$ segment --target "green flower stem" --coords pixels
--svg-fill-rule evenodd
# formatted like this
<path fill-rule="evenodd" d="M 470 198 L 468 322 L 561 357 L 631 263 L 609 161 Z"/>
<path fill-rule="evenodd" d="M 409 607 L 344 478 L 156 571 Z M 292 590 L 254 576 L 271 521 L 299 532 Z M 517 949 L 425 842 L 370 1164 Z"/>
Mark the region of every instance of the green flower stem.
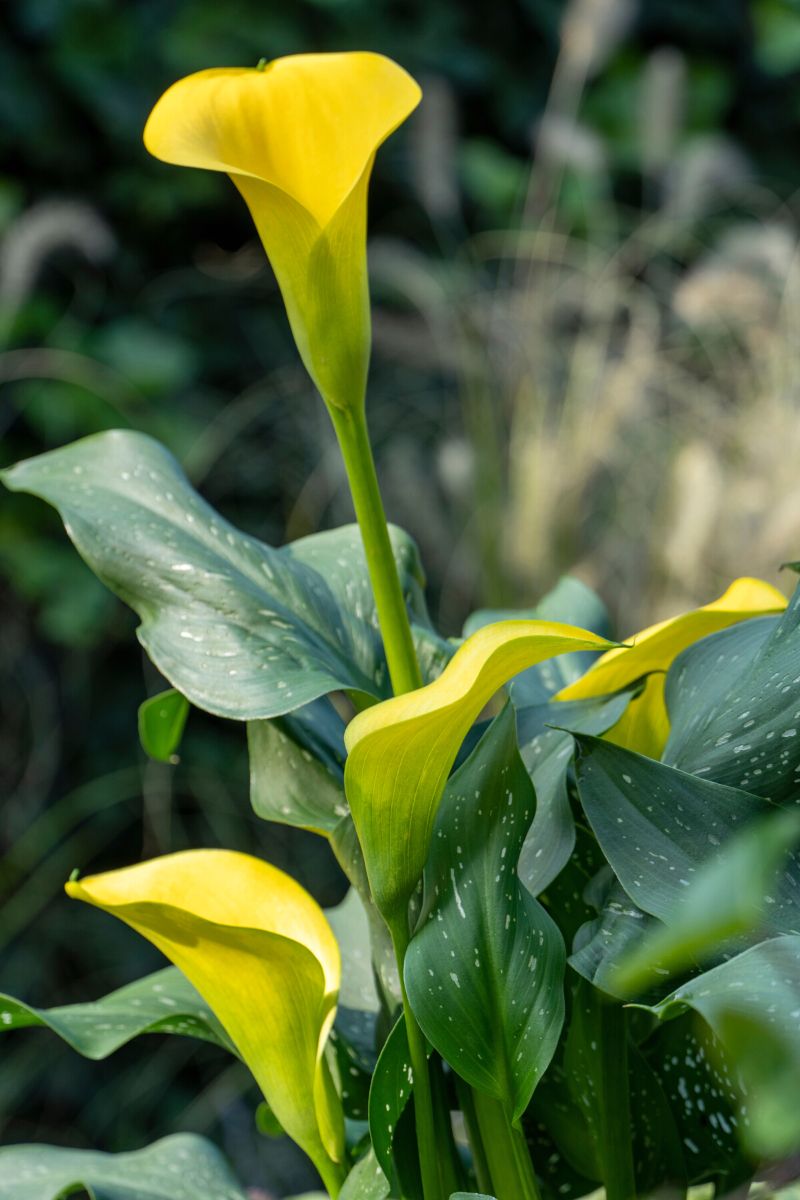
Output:
<path fill-rule="evenodd" d="M 422 687 L 422 682 L 404 599 L 390 540 L 363 408 L 353 411 L 330 408 L 331 415 L 346 469 L 357 520 L 360 528 L 393 690 L 396 695 Z"/>
<path fill-rule="evenodd" d="M 455 1076 L 456 1091 L 465 1123 L 472 1156 L 472 1164 L 479 1192 L 489 1195 L 492 1190 L 492 1180 L 477 1114 L 473 1090 L 459 1076 Z"/>
<path fill-rule="evenodd" d="M 595 995 L 591 998 L 599 1006 L 601 1069 L 601 1091 L 596 1118 L 602 1134 L 604 1181 L 607 1200 L 635 1200 L 636 1189 L 631 1132 L 628 1052 L 626 1013 L 622 1006 L 605 1001 Z"/>
<path fill-rule="evenodd" d="M 341 1163 L 337 1163 L 330 1159 L 326 1162 L 321 1161 L 316 1164 L 325 1188 L 332 1200 L 338 1197 L 346 1177 L 346 1167 Z"/>
<path fill-rule="evenodd" d="M 410 940 L 404 922 L 389 928 L 398 965 L 406 1028 L 413 1074 L 413 1090 L 415 1122 L 424 1200 L 447 1200 L 440 1171 L 440 1157 L 438 1151 L 435 1118 L 426 1044 L 424 1036 L 411 1010 L 404 983 L 403 968 L 406 951 Z"/>
<path fill-rule="evenodd" d="M 541 1200 L 539 1189 L 527 1145 L 523 1134 L 513 1127 L 505 1106 L 499 1101 L 473 1089 L 474 1106 L 491 1177 L 493 1195 L 499 1200 Z"/>

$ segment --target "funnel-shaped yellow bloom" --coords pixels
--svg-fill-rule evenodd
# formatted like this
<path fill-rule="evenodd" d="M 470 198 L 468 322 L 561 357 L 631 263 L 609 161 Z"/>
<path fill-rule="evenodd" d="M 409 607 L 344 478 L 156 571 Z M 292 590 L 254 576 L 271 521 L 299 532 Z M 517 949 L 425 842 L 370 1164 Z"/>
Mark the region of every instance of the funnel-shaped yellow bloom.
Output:
<path fill-rule="evenodd" d="M 533 620 L 503 621 L 483 627 L 464 642 L 439 678 L 425 687 L 376 705 L 358 714 L 345 731 L 348 754 L 345 770 L 345 787 L 364 856 L 374 900 L 392 927 L 404 920 L 408 900 L 421 875 L 428 855 L 436 814 L 448 776 L 465 735 L 489 699 L 515 674 L 550 657 L 578 650 L 605 650 L 612 644 L 594 634 L 569 625 Z"/>
<path fill-rule="evenodd" d="M 613 693 L 646 676 L 650 676 L 641 695 L 631 702 L 623 717 L 606 737 L 613 742 L 654 758 L 661 758 L 669 733 L 669 722 L 664 697 L 665 673 L 678 655 L 695 641 L 751 617 L 782 611 L 786 606 L 786 599 L 776 588 L 763 581 L 745 577 L 734 581 L 720 598 L 704 607 L 654 625 L 637 634 L 622 647 L 611 650 L 596 661 L 582 677 L 558 693 L 557 700 L 576 700 Z"/>
<path fill-rule="evenodd" d="M 366 202 L 369 177 L 376 150 L 419 103 L 421 89 L 401 67 L 377 53 L 355 52 L 288 56 L 254 69 L 224 68 L 201 71 L 176 82 L 158 101 L 147 123 L 143 139 L 150 153 L 166 162 L 228 173 L 246 201 L 280 285 L 293 333 L 305 365 L 328 405 L 343 410 L 363 404 L 370 345 L 369 301 L 366 268 Z"/>
<path fill-rule="evenodd" d="M 67 883 L 67 893 L 115 915 L 149 940 L 182 971 L 217 1015 L 287 1133 L 306 1151 L 330 1187 L 338 1179 L 343 1150 L 342 1110 L 323 1056 L 324 1045 L 334 1017 L 340 979 L 340 958 L 336 940 L 320 908 L 298 883 L 276 868 L 251 856 L 223 850 L 198 850 L 172 854 L 142 864 Z"/>

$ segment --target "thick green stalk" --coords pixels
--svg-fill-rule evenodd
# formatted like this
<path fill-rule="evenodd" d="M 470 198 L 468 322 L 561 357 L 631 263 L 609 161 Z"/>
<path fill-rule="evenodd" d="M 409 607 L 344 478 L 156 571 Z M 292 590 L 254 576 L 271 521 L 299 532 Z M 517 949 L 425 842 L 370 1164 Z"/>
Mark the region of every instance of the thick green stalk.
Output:
<path fill-rule="evenodd" d="M 604 1182 L 607 1200 L 635 1200 L 636 1190 L 631 1131 L 628 1052 L 625 1010 L 619 1005 L 601 1000 L 596 1001 L 599 1012 L 599 1043 L 601 1059 L 601 1090 L 597 1118 L 603 1151 Z"/>
<path fill-rule="evenodd" d="M 491 1177 L 493 1195 L 499 1200 L 541 1200 L 539 1189 L 528 1149 L 523 1134 L 512 1126 L 507 1110 L 501 1102 L 473 1089 L 475 1111 Z"/>
<path fill-rule="evenodd" d="M 492 1192 L 492 1182 L 486 1152 L 480 1130 L 473 1091 L 465 1081 L 456 1075 L 456 1089 L 465 1124 L 472 1155 L 472 1164 L 478 1188 L 481 1193 L 488 1195 Z"/>
<path fill-rule="evenodd" d="M 317 1163 L 317 1168 L 320 1173 L 325 1189 L 332 1200 L 337 1200 L 346 1176 L 346 1170 L 343 1164 L 330 1161 Z"/>
<path fill-rule="evenodd" d="M 390 929 L 399 971 L 405 1021 L 413 1074 L 413 1093 L 415 1121 L 424 1200 L 446 1200 L 440 1169 L 432 1091 L 430 1081 L 426 1042 L 423 1034 L 412 1012 L 406 992 L 403 973 L 405 955 L 410 940 L 404 924 Z"/>
<path fill-rule="evenodd" d="M 396 695 L 422 687 L 422 682 L 399 578 L 390 540 L 363 408 L 353 411 L 330 408 L 331 414 L 346 469 L 357 520 L 360 528 L 393 690 Z"/>

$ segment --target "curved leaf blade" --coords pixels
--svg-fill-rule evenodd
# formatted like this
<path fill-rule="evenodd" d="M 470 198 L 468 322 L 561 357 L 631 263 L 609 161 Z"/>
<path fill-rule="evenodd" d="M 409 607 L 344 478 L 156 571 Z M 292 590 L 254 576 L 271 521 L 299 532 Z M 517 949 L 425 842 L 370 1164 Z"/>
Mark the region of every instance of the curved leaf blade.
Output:
<path fill-rule="evenodd" d="M 155 440 L 133 431 L 109 431 L 17 464 L 1 474 L 8 489 L 35 493 L 58 509 L 76 548 L 102 581 L 140 616 L 139 639 L 159 671 L 197 707 L 233 719 L 271 718 L 291 711 L 339 688 L 380 696 L 389 694 L 389 682 L 358 526 L 315 535 L 276 550 L 243 533 L 222 518 L 194 491 L 176 460 Z M 421 571 L 415 546 L 406 535 L 394 528 L 392 537 L 402 585 L 429 656 L 431 634 L 422 600 Z"/>
<path fill-rule="evenodd" d="M 174 689 L 170 689 L 144 700 L 138 711 L 138 728 L 141 745 L 149 757 L 162 762 L 173 762 L 181 741 L 190 708 L 189 703 L 183 695 Z"/>
<path fill-rule="evenodd" d="M 236 1055 L 236 1050 L 218 1020 L 199 994 L 177 968 L 169 967 L 123 987 L 97 1001 L 43 1009 L 34 1007 L 7 995 L 0 993 L 0 1033 L 28 1027 L 42 1027 L 51 1030 L 82 1056 L 95 1060 L 103 1059 L 134 1038 L 144 1034 L 160 1033 L 194 1037 L 217 1045 Z"/>
<path fill-rule="evenodd" d="M 712 638 L 677 661 L 668 681 L 667 700 L 674 728 L 665 752 L 666 760 L 684 770 L 769 797 L 773 801 L 795 800 L 800 784 L 800 588 L 779 621 L 759 624 L 747 637 Z M 713 670 L 708 669 L 713 655 Z"/>
<path fill-rule="evenodd" d="M 137 1200 L 145 1194 L 149 1200 L 246 1200 L 245 1192 L 238 1186 L 220 1152 L 201 1136 L 177 1133 L 144 1149 L 129 1153 L 111 1154 L 38 1145 L 21 1145 L 0 1148 L 0 1200 L 61 1200 L 85 1190 L 93 1200 Z"/>

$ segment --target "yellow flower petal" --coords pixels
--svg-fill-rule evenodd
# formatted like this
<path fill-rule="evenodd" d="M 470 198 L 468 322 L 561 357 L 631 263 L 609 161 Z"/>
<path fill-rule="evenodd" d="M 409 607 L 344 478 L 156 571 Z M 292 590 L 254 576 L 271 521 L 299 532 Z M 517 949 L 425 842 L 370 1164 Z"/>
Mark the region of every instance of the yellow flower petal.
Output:
<path fill-rule="evenodd" d="M 428 853 L 435 817 L 448 775 L 464 737 L 486 703 L 503 684 L 523 669 L 557 655 L 578 650 L 603 650 L 612 644 L 590 632 L 562 624 L 533 620 L 506 621 L 483 627 L 464 642 L 439 678 L 425 687 L 374 706 L 357 715 L 345 731 L 348 754 L 345 770 L 345 787 L 364 855 L 373 896 L 389 925 L 399 928 L 408 900 L 421 875 Z"/>
<path fill-rule="evenodd" d="M 750 578 L 740 578 L 732 583 L 722 596 L 704 607 L 654 625 L 635 635 L 626 645 L 609 651 L 594 663 L 582 677 L 558 693 L 556 700 L 577 700 L 615 692 L 654 672 L 663 673 L 648 680 L 643 693 L 631 702 L 622 718 L 606 736 L 610 741 L 654 758 L 660 758 L 669 733 L 669 722 L 664 699 L 664 674 L 679 654 L 694 642 L 712 633 L 754 616 L 783 611 L 787 599 L 775 588 L 766 582 Z"/>
<path fill-rule="evenodd" d="M 267 1100 L 289 1135 L 307 1152 L 325 1178 L 332 1179 L 343 1154 L 343 1125 L 340 1105 L 323 1057 L 324 1045 L 334 1017 L 340 977 L 339 946 L 320 908 L 298 883 L 273 866 L 248 855 L 222 850 L 197 850 L 168 855 L 139 865 L 67 883 L 67 893 L 113 914 L 148 939 L 182 971 L 213 1010 L 257 1080 Z"/>
<path fill-rule="evenodd" d="M 248 205 L 281 287 L 293 332 L 306 367 L 328 403 L 343 410 L 363 402 L 370 338 L 369 307 L 366 271 L 366 197 L 370 170 L 378 147 L 417 106 L 422 92 L 405 70 L 384 56 L 367 52 L 296 55 L 275 60 L 262 69 L 225 68 L 202 71 L 178 81 L 159 99 L 145 127 L 144 141 L 151 154 L 170 163 L 227 172 L 232 178 Z"/>

